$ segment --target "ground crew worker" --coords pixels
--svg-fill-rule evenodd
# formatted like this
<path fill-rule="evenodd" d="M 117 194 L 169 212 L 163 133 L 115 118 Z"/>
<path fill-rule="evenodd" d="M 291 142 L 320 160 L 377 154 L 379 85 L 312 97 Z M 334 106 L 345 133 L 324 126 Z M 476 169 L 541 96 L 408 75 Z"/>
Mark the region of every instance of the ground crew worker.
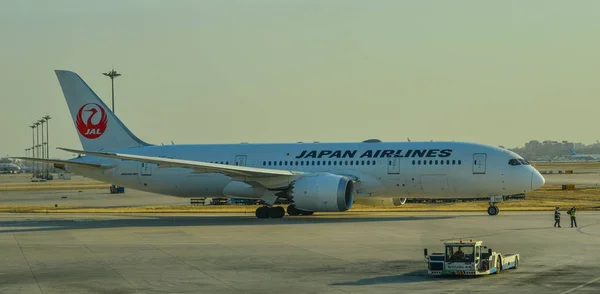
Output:
<path fill-rule="evenodd" d="M 559 207 L 556 207 L 554 214 L 555 224 L 554 222 L 554 227 L 556 227 L 558 225 L 559 228 L 561 228 L 560 223 L 560 216 Z"/>
<path fill-rule="evenodd" d="M 458 251 L 454 253 L 451 257 L 451 260 L 454 261 L 459 261 L 463 259 L 464 257 L 464 252 L 462 252 L 461 247 L 458 247 Z"/>
<path fill-rule="evenodd" d="M 575 207 L 572 207 L 569 212 L 571 221 L 571 226 L 572 228 L 574 224 L 576 228 L 577 226 L 576 219 L 575 215 L 576 211 Z"/>

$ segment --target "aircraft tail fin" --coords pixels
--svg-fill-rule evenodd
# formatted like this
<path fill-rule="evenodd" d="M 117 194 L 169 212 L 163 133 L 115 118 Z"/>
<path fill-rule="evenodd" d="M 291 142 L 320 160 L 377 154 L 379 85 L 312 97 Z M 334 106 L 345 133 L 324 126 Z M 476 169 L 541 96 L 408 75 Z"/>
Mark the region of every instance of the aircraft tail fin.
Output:
<path fill-rule="evenodd" d="M 573 149 L 574 148 L 570 148 L 570 154 L 573 155 L 577 155 Z"/>
<path fill-rule="evenodd" d="M 84 150 L 89 151 L 95 151 L 144 146 L 150 145 L 144 142 L 135 136 L 103 102 L 78 74 L 71 71 L 59 70 L 55 70 L 58 79 L 71 114 L 75 127 Z"/>

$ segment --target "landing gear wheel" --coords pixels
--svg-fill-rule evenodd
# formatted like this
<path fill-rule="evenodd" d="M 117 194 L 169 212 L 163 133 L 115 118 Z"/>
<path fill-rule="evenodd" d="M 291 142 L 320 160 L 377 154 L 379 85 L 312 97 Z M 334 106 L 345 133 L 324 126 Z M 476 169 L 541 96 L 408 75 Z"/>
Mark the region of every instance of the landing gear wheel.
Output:
<path fill-rule="evenodd" d="M 268 217 L 273 218 L 283 218 L 285 214 L 285 209 L 284 211 L 283 207 L 277 206 L 279 207 L 272 207 L 268 208 Z"/>
<path fill-rule="evenodd" d="M 487 211 L 488 211 L 489 216 L 490 215 L 497 215 L 499 212 L 499 208 L 497 206 L 491 205 L 493 206 L 489 206 Z"/>
<path fill-rule="evenodd" d="M 265 206 L 257 208 L 255 213 L 257 218 L 261 219 L 262 218 L 269 218 L 269 208 Z"/>
<path fill-rule="evenodd" d="M 516 256 L 515 261 L 514 269 L 517 269 L 518 267 L 519 262 L 519 258 L 517 257 Z"/>
<path fill-rule="evenodd" d="M 296 205 L 290 205 L 287 207 L 287 211 L 288 215 L 292 216 L 296 216 L 300 215 L 301 211 L 294 206 Z"/>
<path fill-rule="evenodd" d="M 300 213 L 302 215 L 312 215 L 315 213 L 312 211 L 305 211 L 301 210 Z"/>

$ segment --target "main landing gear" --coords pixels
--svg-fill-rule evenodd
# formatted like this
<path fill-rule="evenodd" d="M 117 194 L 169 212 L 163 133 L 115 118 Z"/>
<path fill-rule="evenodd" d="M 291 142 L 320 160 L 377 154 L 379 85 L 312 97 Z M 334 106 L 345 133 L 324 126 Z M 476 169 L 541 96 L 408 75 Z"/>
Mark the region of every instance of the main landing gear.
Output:
<path fill-rule="evenodd" d="M 272 207 L 265 206 L 257 208 L 255 213 L 257 218 L 281 218 L 285 215 L 285 211 L 283 207 L 278 206 L 276 207 Z"/>
<path fill-rule="evenodd" d="M 504 200 L 503 196 L 491 196 L 490 199 L 489 206 L 487 211 L 489 215 L 494 216 L 492 215 L 497 215 L 499 212 L 499 208 L 494 204 L 502 202 Z"/>
<path fill-rule="evenodd" d="M 279 206 L 273 207 L 265 206 L 257 208 L 255 213 L 257 218 L 283 218 L 286 212 L 284 208 Z M 307 215 L 312 215 L 315 213 L 312 211 L 308 211 L 297 209 L 293 204 L 288 206 L 287 211 L 288 215 L 292 216 Z"/>
<path fill-rule="evenodd" d="M 312 215 L 315 213 L 312 211 L 307 211 L 298 209 L 294 204 L 290 205 L 289 205 L 287 209 L 287 213 L 291 216 L 306 215 Z"/>

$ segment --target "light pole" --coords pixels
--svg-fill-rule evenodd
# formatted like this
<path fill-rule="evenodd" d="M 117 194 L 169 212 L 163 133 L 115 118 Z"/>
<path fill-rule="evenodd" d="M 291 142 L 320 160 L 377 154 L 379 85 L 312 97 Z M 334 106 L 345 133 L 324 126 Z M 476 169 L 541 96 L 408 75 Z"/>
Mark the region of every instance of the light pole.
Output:
<path fill-rule="evenodd" d="M 41 119 L 37 122 L 40 122 L 41 126 L 41 137 L 42 141 L 40 145 L 41 151 L 41 158 L 44 159 L 45 157 L 44 138 L 44 126 L 45 120 L 43 119 Z M 42 176 L 42 178 L 45 173 L 46 165 L 44 162 L 41 162 L 41 167 L 40 172 Z"/>
<path fill-rule="evenodd" d="M 52 118 L 48 115 L 47 115 L 43 117 L 46 121 L 46 156 L 49 160 L 50 157 L 49 156 L 49 120 Z M 48 179 L 49 173 L 49 171 L 48 170 L 46 176 Z"/>
<path fill-rule="evenodd" d="M 102 74 L 111 78 L 112 94 L 112 112 L 115 113 L 114 100 L 114 79 L 119 76 L 121 76 L 121 74 L 117 73 L 113 68 L 111 71 L 107 73 L 104 73 Z"/>
<path fill-rule="evenodd" d="M 36 147 L 37 153 L 38 158 L 42 158 L 40 157 L 39 140 L 39 128 L 40 122 L 35 122 L 37 123 L 33 123 L 36 125 L 37 141 Z M 39 172 L 40 166 L 38 163 L 37 167 L 38 171 L 36 171 L 38 175 L 38 179 L 39 177 Z"/>
<path fill-rule="evenodd" d="M 32 151 L 32 157 L 35 158 L 35 125 L 31 125 L 30 128 L 32 128 L 32 146 L 30 150 Z M 35 161 L 33 161 L 32 164 L 32 174 L 34 174 L 35 170 Z"/>

